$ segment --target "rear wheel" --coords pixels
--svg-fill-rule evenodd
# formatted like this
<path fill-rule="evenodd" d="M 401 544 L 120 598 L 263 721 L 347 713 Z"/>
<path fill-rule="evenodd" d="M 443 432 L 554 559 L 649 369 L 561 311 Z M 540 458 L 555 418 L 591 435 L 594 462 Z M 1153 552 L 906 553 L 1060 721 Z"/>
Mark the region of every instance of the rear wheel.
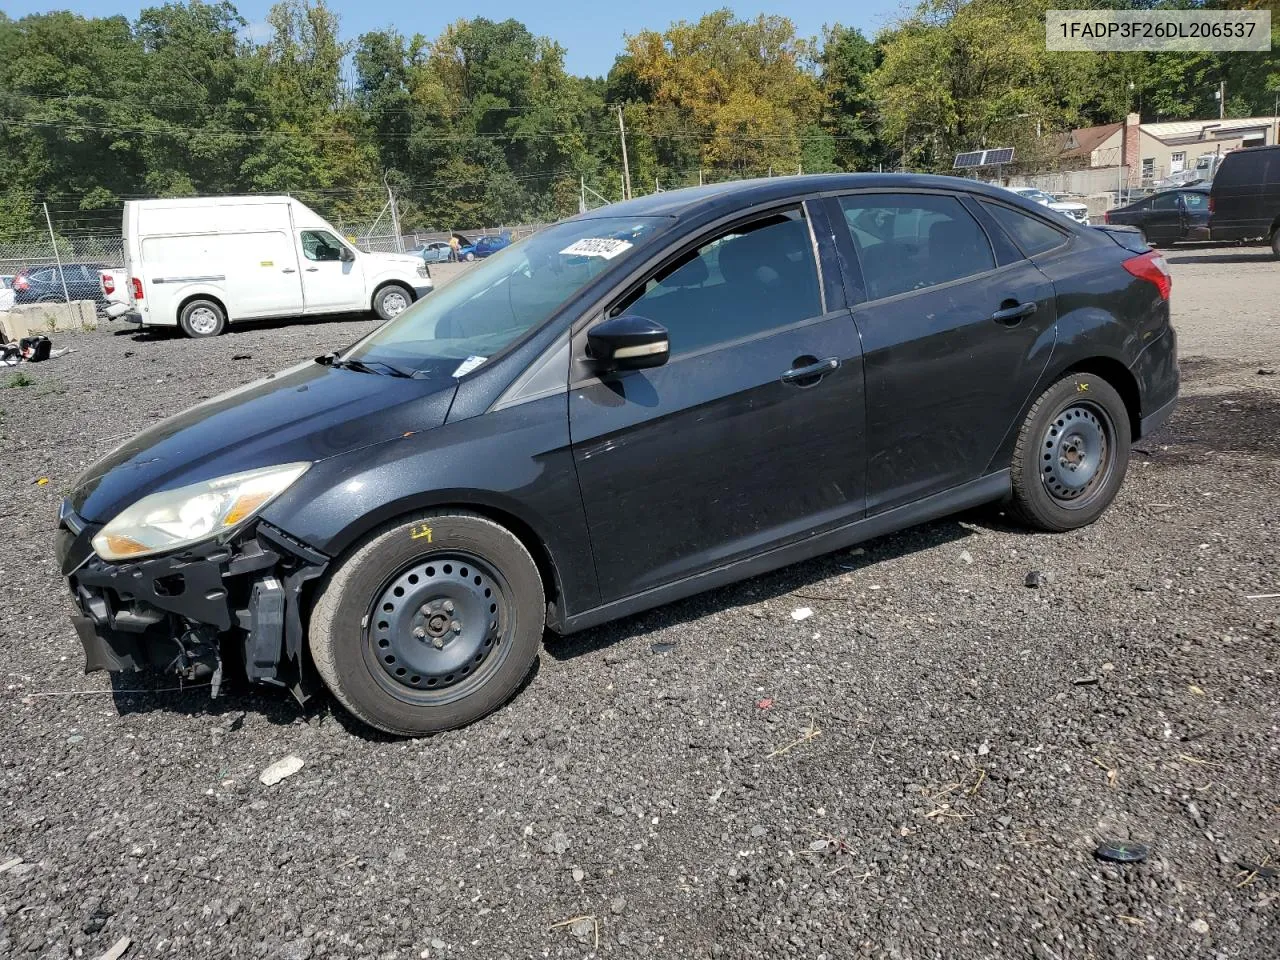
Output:
<path fill-rule="evenodd" d="M 203 299 L 195 299 L 184 305 L 179 316 L 179 326 L 188 337 L 203 338 L 218 336 L 225 330 L 227 322 L 226 315 L 221 306 L 213 300 Z"/>
<path fill-rule="evenodd" d="M 327 578 L 311 615 L 310 648 L 319 673 L 337 699 L 356 717 L 373 727 L 397 735 L 420 736 L 462 726 L 504 705 L 528 674 L 540 649 L 545 617 L 543 589 L 537 567 L 522 543 L 503 527 L 475 514 L 455 512 L 429 515 L 392 526 L 370 536 Z"/>
<path fill-rule="evenodd" d="M 1048 531 L 1063 531 L 1089 525 L 1105 511 L 1117 494 L 1127 470 L 1131 437 L 1128 412 L 1121 397 L 1107 381 L 1093 374 L 1076 373 L 1059 380 L 1035 401 L 1019 433 L 1012 464 L 1013 512 L 1030 525 Z"/>
<path fill-rule="evenodd" d="M 1280 260 L 1280 228 L 1276 228 L 1271 235 L 1271 247 L 1275 256 Z"/>

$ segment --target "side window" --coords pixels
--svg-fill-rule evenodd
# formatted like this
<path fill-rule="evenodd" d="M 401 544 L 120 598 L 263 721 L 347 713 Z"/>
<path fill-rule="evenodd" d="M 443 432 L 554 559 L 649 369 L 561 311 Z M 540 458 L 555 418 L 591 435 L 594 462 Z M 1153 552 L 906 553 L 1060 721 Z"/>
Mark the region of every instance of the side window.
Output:
<path fill-rule="evenodd" d="M 672 357 L 784 326 L 822 314 L 823 309 L 809 225 L 798 207 L 735 228 L 690 251 L 645 282 L 611 310 L 611 316 L 629 312 L 663 324 L 669 332 Z"/>
<path fill-rule="evenodd" d="M 1181 194 L 1185 206 L 1188 211 L 1200 211 L 1207 210 L 1208 204 L 1207 195 L 1201 192 L 1185 192 Z"/>
<path fill-rule="evenodd" d="M 981 204 L 1013 239 L 1026 256 L 1034 256 L 1061 245 L 1067 238 L 1063 232 L 1039 219 L 1001 204 L 980 200 Z"/>
<path fill-rule="evenodd" d="M 56 282 L 55 269 L 48 268 L 34 272 L 30 275 L 31 279 L 40 283 L 49 283 Z"/>
<path fill-rule="evenodd" d="M 315 230 L 301 231 L 300 240 L 304 256 L 308 259 L 314 261 L 336 261 L 340 260 L 341 243 L 327 231 Z"/>
<path fill-rule="evenodd" d="M 880 299 L 986 272 L 996 267 L 990 242 L 978 223 L 955 197 L 923 194 L 868 194 L 841 197 L 839 201 L 856 248 L 870 299 Z"/>
<path fill-rule="evenodd" d="M 1167 211 L 1178 209 L 1177 197 L 1177 193 L 1173 191 L 1158 194 L 1152 198 L 1151 209 L 1157 211 Z"/>

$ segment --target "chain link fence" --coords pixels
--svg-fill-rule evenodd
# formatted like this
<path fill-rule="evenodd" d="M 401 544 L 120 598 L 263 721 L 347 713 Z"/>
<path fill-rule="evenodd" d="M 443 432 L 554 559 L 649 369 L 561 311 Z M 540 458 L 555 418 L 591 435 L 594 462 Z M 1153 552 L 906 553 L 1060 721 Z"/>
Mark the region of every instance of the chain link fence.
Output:
<path fill-rule="evenodd" d="M 42 238 L 0 240 L 0 276 L 14 276 L 21 270 L 55 266 L 60 261 L 64 266 L 83 265 L 99 268 L 122 266 L 124 261 L 123 241 L 120 235 L 93 235 L 73 237 L 59 237 L 56 253 L 53 244 L 48 237 Z"/>

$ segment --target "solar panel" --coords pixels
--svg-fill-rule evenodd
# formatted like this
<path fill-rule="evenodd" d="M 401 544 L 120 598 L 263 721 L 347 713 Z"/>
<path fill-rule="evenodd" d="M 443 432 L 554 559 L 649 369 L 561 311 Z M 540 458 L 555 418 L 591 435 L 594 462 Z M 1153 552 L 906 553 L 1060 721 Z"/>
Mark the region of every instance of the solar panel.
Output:
<path fill-rule="evenodd" d="M 977 151 L 967 152 L 958 154 L 955 159 L 953 169 L 958 169 L 976 167 L 981 165 L 984 151 Z"/>
<path fill-rule="evenodd" d="M 1006 164 L 1012 161 L 1014 154 L 1014 148 L 1002 148 L 986 150 L 981 164 L 985 166 Z"/>

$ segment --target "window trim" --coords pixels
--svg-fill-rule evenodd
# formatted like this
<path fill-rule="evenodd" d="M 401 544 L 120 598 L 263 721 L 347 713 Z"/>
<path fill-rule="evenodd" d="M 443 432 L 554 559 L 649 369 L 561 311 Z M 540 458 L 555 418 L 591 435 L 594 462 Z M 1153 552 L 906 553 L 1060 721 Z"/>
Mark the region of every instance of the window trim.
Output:
<path fill-rule="evenodd" d="M 985 204 L 1003 207 L 1034 219 L 1058 233 L 1063 239 L 1060 243 L 1039 253 L 1029 254 L 1012 234 L 992 216 L 994 223 L 1004 234 L 1009 241 L 1021 254 L 1023 259 L 1034 262 L 1033 257 L 1043 257 L 1060 252 L 1074 242 L 1074 236 L 1070 231 L 1065 231 L 1050 221 L 1034 212 L 1003 202 L 1000 198 L 976 196 L 974 198 L 980 208 Z"/>
<path fill-rule="evenodd" d="M 769 333 L 830 316 L 834 311 L 829 309 L 822 268 L 822 261 L 814 226 L 814 217 L 806 205 L 807 197 L 774 203 L 715 222 L 698 231 L 679 245 L 674 252 L 669 252 L 655 264 L 648 264 L 638 276 L 629 277 L 626 282 L 614 288 L 601 304 L 588 313 L 589 318 L 585 323 L 575 324 L 573 332 L 575 337 L 586 328 L 608 317 L 614 307 L 686 254 L 701 247 L 736 228 L 794 209 L 799 209 L 808 230 L 810 247 L 819 293 L 819 314 L 730 341 L 726 341 L 672 357 L 672 362 L 700 353 L 707 349 L 716 349 L 754 339 L 760 333 Z"/>
<path fill-rule="evenodd" d="M 833 203 L 833 211 L 839 211 L 839 226 L 833 223 L 832 227 L 838 237 L 838 244 L 842 241 L 858 272 L 856 287 L 852 286 L 846 276 L 846 285 L 849 289 L 851 310 L 857 310 L 869 304 L 879 304 L 891 302 L 930 290 L 941 289 L 991 275 L 1014 266 L 1023 261 L 1019 260 L 1004 264 L 999 263 L 994 242 L 981 218 L 973 213 L 964 201 L 970 192 L 935 188 L 893 187 L 876 187 L 856 190 L 837 190 L 824 193 Z M 993 269 L 886 297 L 873 298 L 869 296 L 864 271 L 852 233 L 839 202 L 841 198 L 853 196 L 869 196 L 878 194 L 901 195 L 928 195 L 950 197 L 974 220 L 987 240 L 992 256 Z M 1015 249 L 1022 250 L 1015 244 Z"/>

